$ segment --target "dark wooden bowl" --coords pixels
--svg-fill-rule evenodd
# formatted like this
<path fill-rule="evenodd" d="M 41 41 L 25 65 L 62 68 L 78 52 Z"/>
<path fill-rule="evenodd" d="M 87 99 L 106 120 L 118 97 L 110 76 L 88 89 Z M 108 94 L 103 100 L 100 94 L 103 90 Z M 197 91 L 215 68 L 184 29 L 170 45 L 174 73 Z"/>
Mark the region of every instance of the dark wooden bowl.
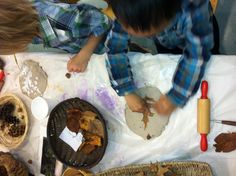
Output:
<path fill-rule="evenodd" d="M 71 167 L 73 167 L 79 169 L 87 169 L 91 168 L 97 164 L 99 163 L 103 156 L 104 155 L 107 144 L 107 132 L 105 122 L 101 114 L 100 113 L 94 106 L 87 102 L 78 98 L 71 98 L 73 99 L 68 99 L 60 103 L 51 111 L 48 122 L 47 127 L 47 137 L 49 141 L 50 146 L 56 157 L 59 160 L 65 164 Z M 59 136 L 66 126 L 67 112 L 68 109 L 72 109 L 73 108 L 77 108 L 82 111 L 91 111 L 97 114 L 97 119 L 99 119 L 103 125 L 104 135 L 104 139 L 102 139 L 102 146 L 97 148 L 88 155 L 84 154 L 82 151 L 78 150 L 76 152 L 67 144 L 60 139 Z"/>

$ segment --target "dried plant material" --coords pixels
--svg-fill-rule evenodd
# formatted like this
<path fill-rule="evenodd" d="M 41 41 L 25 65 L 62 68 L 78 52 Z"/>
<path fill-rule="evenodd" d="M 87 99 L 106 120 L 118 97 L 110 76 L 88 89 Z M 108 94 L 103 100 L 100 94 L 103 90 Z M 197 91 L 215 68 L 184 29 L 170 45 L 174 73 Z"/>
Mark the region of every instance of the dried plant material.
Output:
<path fill-rule="evenodd" d="M 20 162 L 15 159 L 10 153 L 6 153 L 0 152 L 0 175 L 3 176 L 28 176 L 28 172 L 25 166 Z"/>
<path fill-rule="evenodd" d="M 25 131 L 25 125 L 12 125 L 9 130 L 8 134 L 13 137 L 18 137 L 23 135 Z"/>
<path fill-rule="evenodd" d="M 77 133 L 79 132 L 81 128 L 80 129 L 80 124 L 79 122 L 82 114 L 80 110 L 78 109 L 71 109 L 67 111 L 67 120 L 66 125 L 67 123 L 67 128 L 71 131 Z"/>
<path fill-rule="evenodd" d="M 94 174 L 87 170 L 83 170 L 85 169 L 81 170 L 82 169 L 78 170 L 73 168 L 67 168 L 63 174 L 63 176 L 94 176 Z"/>
<path fill-rule="evenodd" d="M 152 138 L 149 133 L 147 136 L 148 141 L 149 140 Z"/>
<path fill-rule="evenodd" d="M 87 119 L 83 117 L 80 119 L 79 120 L 79 125 L 82 130 L 88 131 L 91 125 L 90 124 L 90 120 Z"/>
<path fill-rule="evenodd" d="M 148 113 L 149 115 L 148 111 L 145 111 L 143 114 L 143 119 L 142 120 L 144 124 L 144 129 L 146 129 L 147 125 L 148 121 L 149 123 Z"/>
<path fill-rule="evenodd" d="M 101 146 L 102 144 L 101 137 L 98 136 L 94 134 L 87 132 L 85 134 L 84 132 L 85 143 L 88 144 L 95 146 Z"/>
<path fill-rule="evenodd" d="M 28 128 L 28 122 L 27 113 L 24 105 L 19 98 L 12 94 L 6 94 L 0 98 L 0 144 L 2 144 L 7 147 L 12 148 L 16 148 L 23 140 L 26 134 L 26 132 Z M 21 118 L 24 117 L 26 118 Z"/>
<path fill-rule="evenodd" d="M 103 126 L 100 120 L 96 119 L 93 121 L 91 122 L 93 123 L 90 123 L 88 131 L 91 133 L 95 134 L 103 138 L 104 138 L 104 133 Z"/>
<path fill-rule="evenodd" d="M 90 111 L 84 111 L 86 112 L 82 112 L 81 116 L 82 116 L 79 121 L 80 128 L 86 131 L 89 131 L 92 132 L 88 129 L 91 129 L 92 124 L 95 119 L 96 116 L 98 116 L 94 113 Z"/>
<path fill-rule="evenodd" d="M 230 152 L 236 150 L 236 132 L 232 132 L 234 133 L 222 133 L 218 135 L 215 139 L 216 144 L 214 144 L 215 150 L 217 152 Z"/>
<path fill-rule="evenodd" d="M 70 73 L 66 73 L 65 75 L 69 80 L 71 78 L 71 74 Z"/>
<path fill-rule="evenodd" d="M 150 111 L 150 107 L 151 107 L 149 103 L 147 102 L 153 101 L 155 100 L 146 96 L 144 99 L 144 101 L 148 109 L 145 110 L 145 112 L 143 112 L 143 119 L 142 120 L 144 124 L 144 129 L 146 129 L 147 125 L 147 124 L 149 121 L 149 116 L 153 117 L 151 116 L 155 115 Z"/>
<path fill-rule="evenodd" d="M 80 150 L 82 150 L 85 154 L 89 154 L 90 153 L 98 147 L 102 146 L 102 138 L 104 138 L 104 133 L 103 126 L 100 120 L 96 119 L 97 115 L 97 114 L 91 111 L 86 111 L 82 112 L 78 109 L 74 109 L 67 110 L 67 126 L 70 131 L 77 133 L 80 131 L 82 132 L 84 140 L 79 149 Z"/>
<path fill-rule="evenodd" d="M 145 176 L 144 172 L 142 171 L 139 172 L 134 174 L 134 176 Z"/>
<path fill-rule="evenodd" d="M 170 166 L 160 166 L 158 167 L 158 171 L 157 175 L 160 176 L 164 176 L 168 173 L 170 172 L 171 173 L 173 172 L 170 170 Z"/>
<path fill-rule="evenodd" d="M 94 120 L 96 118 L 97 114 L 91 111 L 84 111 L 83 113 L 82 111 L 82 116 L 87 118 L 91 120 Z"/>
<path fill-rule="evenodd" d="M 102 141 L 101 137 L 98 136 L 94 134 L 88 132 L 84 132 L 84 135 L 83 133 L 85 141 L 82 144 L 80 148 L 82 152 L 86 153 L 84 154 L 90 154 L 94 149 L 95 151 L 96 147 L 101 147 L 102 145 Z"/>
<path fill-rule="evenodd" d="M 88 144 L 85 143 L 81 150 L 82 152 L 88 155 L 89 154 L 96 149 L 96 146 Z"/>

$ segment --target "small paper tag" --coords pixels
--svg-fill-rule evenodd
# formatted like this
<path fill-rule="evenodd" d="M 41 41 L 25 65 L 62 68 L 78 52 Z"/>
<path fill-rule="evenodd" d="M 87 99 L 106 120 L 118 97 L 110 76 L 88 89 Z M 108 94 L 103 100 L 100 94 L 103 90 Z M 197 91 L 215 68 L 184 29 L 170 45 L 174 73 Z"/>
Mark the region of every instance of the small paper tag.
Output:
<path fill-rule="evenodd" d="M 81 132 L 80 134 L 80 132 L 76 135 L 77 134 L 71 131 L 66 127 L 65 128 L 60 135 L 59 138 L 69 145 L 72 149 L 76 152 L 82 143 L 83 136 Z"/>

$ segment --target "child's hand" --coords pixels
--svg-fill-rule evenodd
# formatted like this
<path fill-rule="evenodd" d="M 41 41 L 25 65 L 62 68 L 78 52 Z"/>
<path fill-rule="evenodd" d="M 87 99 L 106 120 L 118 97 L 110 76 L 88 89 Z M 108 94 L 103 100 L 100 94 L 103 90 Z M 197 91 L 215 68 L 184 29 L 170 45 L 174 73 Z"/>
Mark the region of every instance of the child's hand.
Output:
<path fill-rule="evenodd" d="M 67 68 L 69 72 L 84 72 L 86 70 L 88 63 L 89 60 L 91 56 L 90 54 L 86 54 L 85 52 L 81 52 L 79 53 L 72 58 L 67 62 Z"/>
<path fill-rule="evenodd" d="M 154 109 L 155 109 L 158 114 L 165 116 L 169 116 L 176 108 L 176 106 L 166 97 L 168 96 L 162 95 L 159 100 L 152 105 Z"/>
<path fill-rule="evenodd" d="M 68 61 L 67 66 L 68 71 L 71 72 L 84 72 L 86 69 L 90 58 L 94 51 L 97 47 L 98 45 L 102 40 L 104 36 L 105 35 L 95 36 L 91 35 L 88 40 L 86 44 L 83 47 L 78 54 Z"/>
<path fill-rule="evenodd" d="M 125 96 L 125 98 L 127 103 L 129 107 L 133 112 L 137 112 L 144 113 L 146 111 L 147 111 L 148 108 L 146 104 L 143 99 L 136 94 L 135 93 L 131 93 Z"/>

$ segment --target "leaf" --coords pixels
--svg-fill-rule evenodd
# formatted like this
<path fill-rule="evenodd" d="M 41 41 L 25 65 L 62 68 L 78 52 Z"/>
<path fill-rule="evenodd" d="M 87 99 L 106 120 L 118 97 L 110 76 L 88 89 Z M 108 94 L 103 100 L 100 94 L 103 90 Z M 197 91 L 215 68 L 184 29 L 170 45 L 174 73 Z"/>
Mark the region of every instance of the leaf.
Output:
<path fill-rule="evenodd" d="M 222 133 L 218 135 L 215 139 L 216 144 L 214 144 L 215 150 L 217 152 L 230 152 L 236 150 L 236 134 L 235 132 L 233 133 Z"/>
<path fill-rule="evenodd" d="M 144 123 L 144 129 L 146 129 L 147 125 L 148 121 L 149 123 L 149 117 L 148 119 L 149 112 L 146 110 L 143 114 L 143 119 L 142 120 Z"/>

